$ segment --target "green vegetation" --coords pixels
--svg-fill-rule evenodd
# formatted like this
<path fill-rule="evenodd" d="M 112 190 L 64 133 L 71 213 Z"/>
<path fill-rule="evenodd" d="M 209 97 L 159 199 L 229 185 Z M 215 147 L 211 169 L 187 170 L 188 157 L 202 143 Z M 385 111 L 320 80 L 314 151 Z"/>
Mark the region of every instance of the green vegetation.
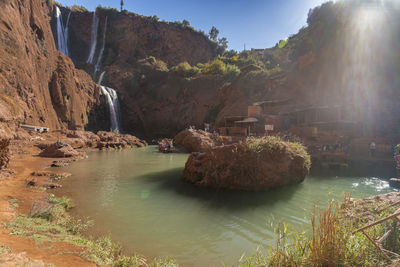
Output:
<path fill-rule="evenodd" d="M 264 78 L 267 79 L 271 76 L 275 75 L 282 72 L 281 68 L 280 67 L 276 67 L 274 68 L 269 70 L 265 69 L 251 71 L 245 75 L 251 79 L 260 79 Z"/>
<path fill-rule="evenodd" d="M 280 40 L 279 45 L 278 43 L 278 48 L 282 49 L 283 48 L 285 47 L 288 42 L 288 39 L 284 39 L 286 40 Z"/>
<path fill-rule="evenodd" d="M 228 79 L 232 79 L 236 77 L 240 74 L 240 69 L 236 66 L 231 64 L 227 64 L 221 60 L 217 58 L 211 61 L 204 64 L 199 63 L 195 66 L 191 66 L 188 62 L 184 62 L 177 65 L 171 68 L 171 71 L 181 76 L 186 78 L 190 78 L 200 74 L 206 74 L 211 75 L 222 76 Z"/>
<path fill-rule="evenodd" d="M 192 77 L 200 73 L 201 71 L 201 69 L 196 66 L 192 66 L 187 62 L 183 62 L 172 68 L 171 69 L 171 70 L 180 76 L 187 78 Z"/>
<path fill-rule="evenodd" d="M 101 10 L 109 12 L 119 13 L 117 9 L 112 7 L 99 5 L 96 8 L 96 10 Z"/>
<path fill-rule="evenodd" d="M 189 21 L 185 20 L 183 20 L 182 23 L 183 27 L 189 27 L 190 25 Z"/>
<path fill-rule="evenodd" d="M 245 151 L 253 152 L 253 154 L 266 153 L 264 152 L 271 153 L 276 153 L 280 151 L 286 151 L 288 147 L 290 151 L 295 155 L 300 156 L 304 158 L 307 169 L 310 169 L 311 165 L 311 159 L 309 155 L 305 146 L 298 142 L 292 142 L 282 141 L 280 137 L 276 136 L 264 136 L 266 137 L 256 138 L 252 137 L 248 138 L 243 142 Z"/>
<path fill-rule="evenodd" d="M 379 250 L 371 243 L 365 235 L 360 232 L 354 233 L 355 230 L 366 224 L 365 215 L 360 214 L 359 208 L 352 202 L 349 195 L 341 205 L 330 204 L 326 210 L 322 210 L 318 213 L 315 209 L 311 217 L 312 232 L 311 236 L 303 233 L 290 232 L 285 224 L 281 224 L 276 230 L 279 237 L 276 243 L 275 247 L 271 247 L 264 252 L 259 250 L 253 255 L 247 258 L 243 257 L 240 261 L 240 266 L 390 266 L 397 266 L 398 260 L 390 260 L 383 256 Z M 374 216 L 374 221 L 385 217 L 393 212 L 396 208 L 393 207 L 382 212 L 377 211 L 373 201 L 366 205 L 362 205 L 362 212 L 367 212 Z M 388 221 L 386 224 L 379 224 L 364 231 L 373 239 L 377 240 L 386 232 L 393 223 Z M 395 253 L 399 253 L 399 246 L 400 242 L 398 230 L 385 240 L 382 247 Z"/>
<path fill-rule="evenodd" d="M 49 194 L 48 198 L 48 202 L 52 204 L 58 205 L 60 206 L 67 211 L 68 211 L 74 207 L 76 207 L 75 206 L 71 200 L 70 198 L 64 196 L 60 198 L 57 198 L 53 195 L 55 194 Z"/>
<path fill-rule="evenodd" d="M 52 204 L 50 209 L 44 209 L 43 212 L 36 213 L 34 217 L 24 215 L 20 215 L 6 226 L 11 230 L 11 235 L 27 236 L 31 237 L 38 245 L 43 245 L 43 242 L 67 242 L 79 246 L 84 247 L 86 250 L 78 255 L 100 266 L 114 266 L 118 267 L 133 266 L 149 266 L 172 267 L 179 266 L 171 259 L 156 259 L 152 264 L 148 264 L 143 256 L 135 255 L 130 257 L 122 255 L 122 248 L 120 245 L 113 243 L 109 237 L 101 237 L 97 239 L 82 237 L 81 232 L 92 226 L 92 222 L 88 220 L 74 219 L 66 212 L 72 207 L 71 200 L 66 197 L 58 198 L 51 194 L 47 198 L 49 204 Z"/>
<path fill-rule="evenodd" d="M 202 70 L 202 73 L 207 74 L 219 75 L 223 76 L 227 76 L 231 78 L 233 78 L 239 75 L 240 74 L 240 70 L 237 66 L 224 63 L 223 61 L 217 58 L 214 59 L 214 60 L 205 64 Z"/>
<path fill-rule="evenodd" d="M 77 12 L 88 12 L 87 8 L 81 5 L 73 5 L 71 8 L 72 11 Z"/>
<path fill-rule="evenodd" d="M 9 203 L 13 210 L 16 210 L 19 206 L 18 201 L 19 203 L 19 200 L 14 198 L 12 198 L 8 200 Z"/>
<path fill-rule="evenodd" d="M 157 59 L 153 56 L 150 56 L 146 58 L 146 62 L 147 62 L 156 69 L 162 71 L 168 71 L 168 67 L 166 63 L 163 61 L 159 59 Z"/>
<path fill-rule="evenodd" d="M 216 42 L 219 34 L 219 30 L 214 26 L 210 29 L 209 34 L 210 35 L 208 35 L 211 40 Z"/>

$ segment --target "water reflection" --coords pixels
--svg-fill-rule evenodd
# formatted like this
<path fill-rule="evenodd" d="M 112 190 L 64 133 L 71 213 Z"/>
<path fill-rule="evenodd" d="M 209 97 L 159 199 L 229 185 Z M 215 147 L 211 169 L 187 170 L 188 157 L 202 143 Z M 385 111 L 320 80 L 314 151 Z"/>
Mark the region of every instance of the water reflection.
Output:
<path fill-rule="evenodd" d="M 376 178 L 338 177 L 309 177 L 301 184 L 263 192 L 244 192 L 197 188 L 181 181 L 181 175 L 188 155 L 180 154 L 159 154 L 153 146 L 142 149 L 95 153 L 90 154 L 89 159 L 75 163 L 64 170 L 74 175 L 64 181 L 64 186 L 59 193 L 71 196 L 78 204 L 76 214 L 82 216 L 91 216 L 96 223 L 95 233 L 106 234 L 110 232 L 112 237 L 122 243 L 128 250 L 143 254 L 149 257 L 172 256 L 185 266 L 197 265 L 202 266 L 219 265 L 223 262 L 229 265 L 234 264 L 243 252 L 250 254 L 259 246 L 263 247 L 274 242 L 274 225 L 284 220 L 293 228 L 301 231 L 309 229 L 309 216 L 315 205 L 324 206 L 332 199 L 342 200 L 342 192 L 352 192 L 353 197 L 365 197 L 373 194 L 392 191 L 387 185 L 386 181 Z"/>

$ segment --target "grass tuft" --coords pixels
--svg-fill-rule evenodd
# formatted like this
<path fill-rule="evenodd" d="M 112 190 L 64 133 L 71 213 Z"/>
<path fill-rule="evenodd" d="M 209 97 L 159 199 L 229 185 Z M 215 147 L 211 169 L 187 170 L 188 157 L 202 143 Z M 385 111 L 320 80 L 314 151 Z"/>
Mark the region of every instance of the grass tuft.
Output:
<path fill-rule="evenodd" d="M 345 266 L 398 266 L 399 259 L 389 260 L 383 256 L 365 236 L 360 232 L 353 234 L 354 230 L 364 225 L 366 221 L 354 220 L 355 214 L 348 215 L 354 211 L 347 208 L 348 204 L 337 205 L 330 203 L 327 209 L 317 212 L 315 208 L 311 216 L 312 232 L 310 236 L 303 233 L 290 232 L 285 224 L 281 224 L 277 229 L 278 236 L 275 247 L 271 247 L 263 251 L 259 249 L 249 257 L 242 257 L 239 261 L 239 266 Z M 382 224 L 366 230 L 367 234 L 377 241 L 388 229 L 388 225 Z M 395 242 L 389 239 L 390 244 L 382 244 L 388 249 L 395 253 L 399 253 L 398 243 L 400 242 L 398 233 L 393 236 Z M 385 217 L 393 211 L 388 211 L 379 215 L 371 206 L 371 212 L 375 212 L 376 217 L 374 220 Z"/>

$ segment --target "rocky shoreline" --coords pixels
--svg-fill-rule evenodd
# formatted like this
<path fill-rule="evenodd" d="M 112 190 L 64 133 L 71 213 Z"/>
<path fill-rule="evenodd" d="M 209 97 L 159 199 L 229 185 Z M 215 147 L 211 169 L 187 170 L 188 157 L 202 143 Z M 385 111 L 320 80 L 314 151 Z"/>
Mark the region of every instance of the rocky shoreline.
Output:
<path fill-rule="evenodd" d="M 19 130 L 19 138 L 13 138 L 3 134 L 2 138 L 9 143 L 9 154 L 3 149 L 2 159 L 4 163 L 0 172 L 0 219 L 2 223 L 0 227 L 0 254 L 4 264 L 8 266 L 14 266 L 20 264 L 29 264 L 40 266 L 50 264 L 57 266 L 95 266 L 95 264 L 81 257 L 86 248 L 66 242 L 45 242 L 39 244 L 30 236 L 13 235 L 7 225 L 20 216 L 30 213 L 35 202 L 40 201 L 45 202 L 52 190 L 62 185 L 58 182 L 71 174 L 45 170 L 51 166 L 64 166 L 74 161 L 85 158 L 86 151 L 140 147 L 147 145 L 147 143 L 133 136 L 105 132 L 93 133 L 81 131 L 62 131 L 41 134 Z"/>
<path fill-rule="evenodd" d="M 53 264 L 57 266 L 96 266 L 93 262 L 84 259 L 80 256 L 86 248 L 64 242 L 45 242 L 39 246 L 31 236 L 10 235 L 10 230 L 6 226 L 16 218 L 22 215 L 30 213 L 35 202 L 47 199 L 52 188 L 57 188 L 61 179 L 67 178 L 70 174 L 44 170 L 50 166 L 63 166 L 81 158 L 84 153 L 89 150 L 118 149 L 145 146 L 145 142 L 132 136 L 103 132 L 96 134 L 80 131 L 61 131 L 59 132 L 39 134 L 35 133 L 19 133 L 25 138 L 11 139 L 10 144 L 10 156 L 8 169 L 0 171 L 10 173 L 8 177 L 4 176 L 0 180 L 0 219 L 3 224 L 0 227 L 0 244 L 5 247 L 0 253 L 7 264 L 14 265 L 22 262 L 34 264 Z M 386 195 L 375 196 L 360 200 L 352 200 L 352 209 L 364 218 L 369 218 L 366 222 L 374 219 L 368 213 L 368 207 L 375 206 L 384 207 L 395 203 L 400 193 L 391 193 Z M 56 158 L 48 157 L 48 154 L 42 154 L 46 157 L 38 156 L 50 147 L 55 149 L 63 148 L 69 151 L 75 151 L 79 153 L 70 157 Z M 59 148 L 55 144 L 62 142 L 58 144 Z"/>

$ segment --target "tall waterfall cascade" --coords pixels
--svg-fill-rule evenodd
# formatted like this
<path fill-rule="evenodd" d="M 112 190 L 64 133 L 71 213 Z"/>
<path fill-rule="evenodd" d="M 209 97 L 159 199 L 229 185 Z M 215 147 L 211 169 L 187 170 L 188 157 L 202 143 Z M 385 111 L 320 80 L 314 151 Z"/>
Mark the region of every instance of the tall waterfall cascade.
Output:
<path fill-rule="evenodd" d="M 95 73 L 95 74 L 99 71 L 101 66 L 101 62 L 103 55 L 105 47 L 106 37 L 107 27 L 108 17 L 105 18 L 105 23 L 103 31 L 102 45 L 96 62 L 94 71 Z"/>
<path fill-rule="evenodd" d="M 119 103 L 117 94 L 115 90 L 104 86 L 100 86 L 101 88 L 102 93 L 106 98 L 106 100 L 109 106 L 110 113 L 111 127 L 111 131 L 120 131 L 119 122 Z"/>
<path fill-rule="evenodd" d="M 99 19 L 96 14 L 96 12 L 94 12 L 93 15 L 91 33 L 91 42 L 89 56 L 86 62 L 92 64 L 93 62 L 97 44 L 97 36 L 99 23 Z"/>
<path fill-rule="evenodd" d="M 100 75 L 98 83 L 100 86 L 102 94 L 106 97 L 106 100 L 109 107 L 110 112 L 111 130 L 112 131 L 120 131 L 119 120 L 119 115 L 120 111 L 119 104 L 118 96 L 115 90 L 111 88 L 103 86 L 101 84 L 103 80 L 104 76 L 106 72 L 104 70 Z"/>
<path fill-rule="evenodd" d="M 107 71 L 103 71 L 100 75 L 98 82 L 99 85 L 101 85 L 105 74 L 106 72 Z"/>
<path fill-rule="evenodd" d="M 62 14 L 58 6 L 56 6 L 56 10 L 57 28 L 57 50 L 63 53 L 69 57 L 68 42 L 69 22 L 72 11 L 69 12 L 65 26 L 64 27 Z"/>

